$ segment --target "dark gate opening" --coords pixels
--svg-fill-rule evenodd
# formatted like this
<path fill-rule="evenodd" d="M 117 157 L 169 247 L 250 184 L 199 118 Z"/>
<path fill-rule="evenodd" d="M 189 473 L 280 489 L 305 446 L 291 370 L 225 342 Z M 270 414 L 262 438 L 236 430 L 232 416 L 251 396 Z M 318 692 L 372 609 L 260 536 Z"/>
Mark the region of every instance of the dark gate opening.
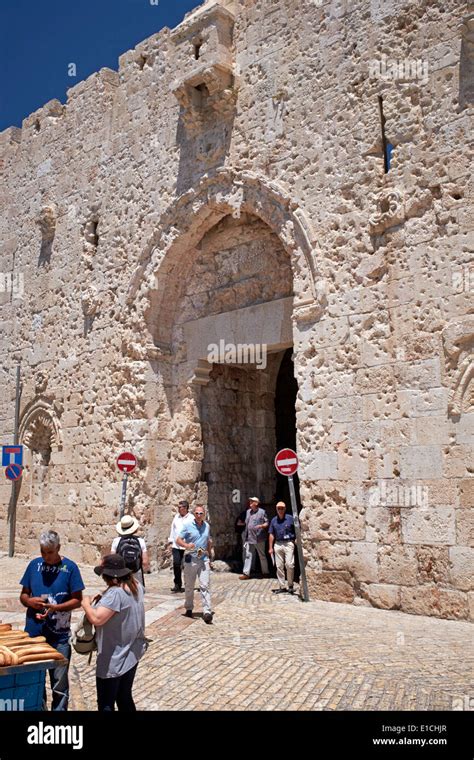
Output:
<path fill-rule="evenodd" d="M 290 448 L 296 451 L 296 401 L 298 385 L 294 375 L 293 349 L 289 348 L 285 352 L 282 359 L 276 382 L 275 397 L 275 414 L 276 452 L 284 448 Z M 287 506 L 288 511 L 291 511 L 290 497 L 288 483 L 288 478 L 279 474 L 275 470 L 276 484 L 276 501 L 283 500 Z M 301 509 L 298 474 L 295 474 L 294 479 L 298 513 Z"/>

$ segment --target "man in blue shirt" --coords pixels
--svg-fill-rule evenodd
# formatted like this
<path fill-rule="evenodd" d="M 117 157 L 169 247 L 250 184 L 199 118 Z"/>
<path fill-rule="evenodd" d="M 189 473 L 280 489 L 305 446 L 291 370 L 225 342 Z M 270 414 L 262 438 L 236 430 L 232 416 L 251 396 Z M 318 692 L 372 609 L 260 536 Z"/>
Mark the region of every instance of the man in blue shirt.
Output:
<path fill-rule="evenodd" d="M 85 587 L 78 567 L 73 561 L 59 555 L 60 543 L 59 535 L 53 530 L 42 532 L 40 539 L 41 557 L 31 560 L 20 582 L 22 586 L 20 600 L 23 606 L 27 608 L 25 630 L 31 637 L 44 636 L 49 644 L 64 656 L 68 661 L 67 665 L 51 669 L 50 674 L 52 693 L 52 710 L 59 711 L 67 710 L 69 698 L 68 668 L 71 655 L 70 634 L 71 612 L 81 606 L 82 591 Z M 46 692 L 43 699 L 46 705 Z"/>
<path fill-rule="evenodd" d="M 199 580 L 203 611 L 203 618 L 206 623 L 211 624 L 213 615 L 211 608 L 210 583 L 210 559 L 212 548 L 212 541 L 210 537 L 210 526 L 205 520 L 205 508 L 201 505 L 197 505 L 194 512 L 194 519 L 184 525 L 176 541 L 177 545 L 185 550 L 184 561 L 185 600 L 186 616 L 192 618 L 194 588 L 196 576 Z"/>
<path fill-rule="evenodd" d="M 279 588 L 273 591 L 278 594 L 288 591 L 291 595 L 294 593 L 293 583 L 294 573 L 294 559 L 295 533 L 294 520 L 292 515 L 286 513 L 286 504 L 281 501 L 276 504 L 277 515 L 271 521 L 269 529 L 269 552 L 271 556 L 275 554 L 276 563 Z M 285 565 L 287 574 L 288 590 L 285 585 Z"/>

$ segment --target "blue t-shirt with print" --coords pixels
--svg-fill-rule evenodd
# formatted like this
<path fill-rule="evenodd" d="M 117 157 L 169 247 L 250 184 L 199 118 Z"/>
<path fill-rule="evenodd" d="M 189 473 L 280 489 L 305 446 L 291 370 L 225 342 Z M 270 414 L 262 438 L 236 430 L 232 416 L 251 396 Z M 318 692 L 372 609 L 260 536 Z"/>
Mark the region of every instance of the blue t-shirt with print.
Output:
<path fill-rule="evenodd" d="M 85 588 L 78 566 L 71 560 L 65 557 L 57 564 L 49 565 L 40 557 L 30 561 L 20 582 L 22 586 L 29 589 L 34 597 L 44 597 L 47 602 L 54 604 L 60 604 L 70 600 L 72 594 L 81 591 Z M 51 643 L 55 643 L 68 641 L 70 632 L 71 612 L 50 612 L 44 620 L 36 620 L 37 611 L 27 607 L 25 630 L 31 637 L 43 635 Z"/>

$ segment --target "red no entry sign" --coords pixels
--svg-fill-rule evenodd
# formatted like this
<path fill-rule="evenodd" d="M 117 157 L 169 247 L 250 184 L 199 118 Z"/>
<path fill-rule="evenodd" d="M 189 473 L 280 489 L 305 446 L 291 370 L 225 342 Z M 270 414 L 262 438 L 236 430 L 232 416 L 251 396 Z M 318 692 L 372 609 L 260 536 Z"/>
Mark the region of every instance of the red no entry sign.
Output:
<path fill-rule="evenodd" d="M 294 475 L 298 469 L 298 458 L 296 452 L 291 449 L 282 449 L 277 454 L 274 461 L 276 469 L 281 475 L 288 476 Z"/>
<path fill-rule="evenodd" d="M 137 464 L 136 456 L 130 452 L 123 452 L 117 459 L 117 465 L 120 471 L 127 473 L 129 473 L 133 471 Z"/>

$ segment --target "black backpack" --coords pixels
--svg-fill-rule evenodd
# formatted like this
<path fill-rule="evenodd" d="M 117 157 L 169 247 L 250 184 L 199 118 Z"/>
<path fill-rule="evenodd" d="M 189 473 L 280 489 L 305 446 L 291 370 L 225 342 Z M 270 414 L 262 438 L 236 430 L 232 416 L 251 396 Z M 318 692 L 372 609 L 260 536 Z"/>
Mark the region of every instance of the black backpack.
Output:
<path fill-rule="evenodd" d="M 121 538 L 117 547 L 117 553 L 123 557 L 126 567 L 134 573 L 138 572 L 142 566 L 142 553 L 139 540 L 136 536 L 126 536 Z"/>

